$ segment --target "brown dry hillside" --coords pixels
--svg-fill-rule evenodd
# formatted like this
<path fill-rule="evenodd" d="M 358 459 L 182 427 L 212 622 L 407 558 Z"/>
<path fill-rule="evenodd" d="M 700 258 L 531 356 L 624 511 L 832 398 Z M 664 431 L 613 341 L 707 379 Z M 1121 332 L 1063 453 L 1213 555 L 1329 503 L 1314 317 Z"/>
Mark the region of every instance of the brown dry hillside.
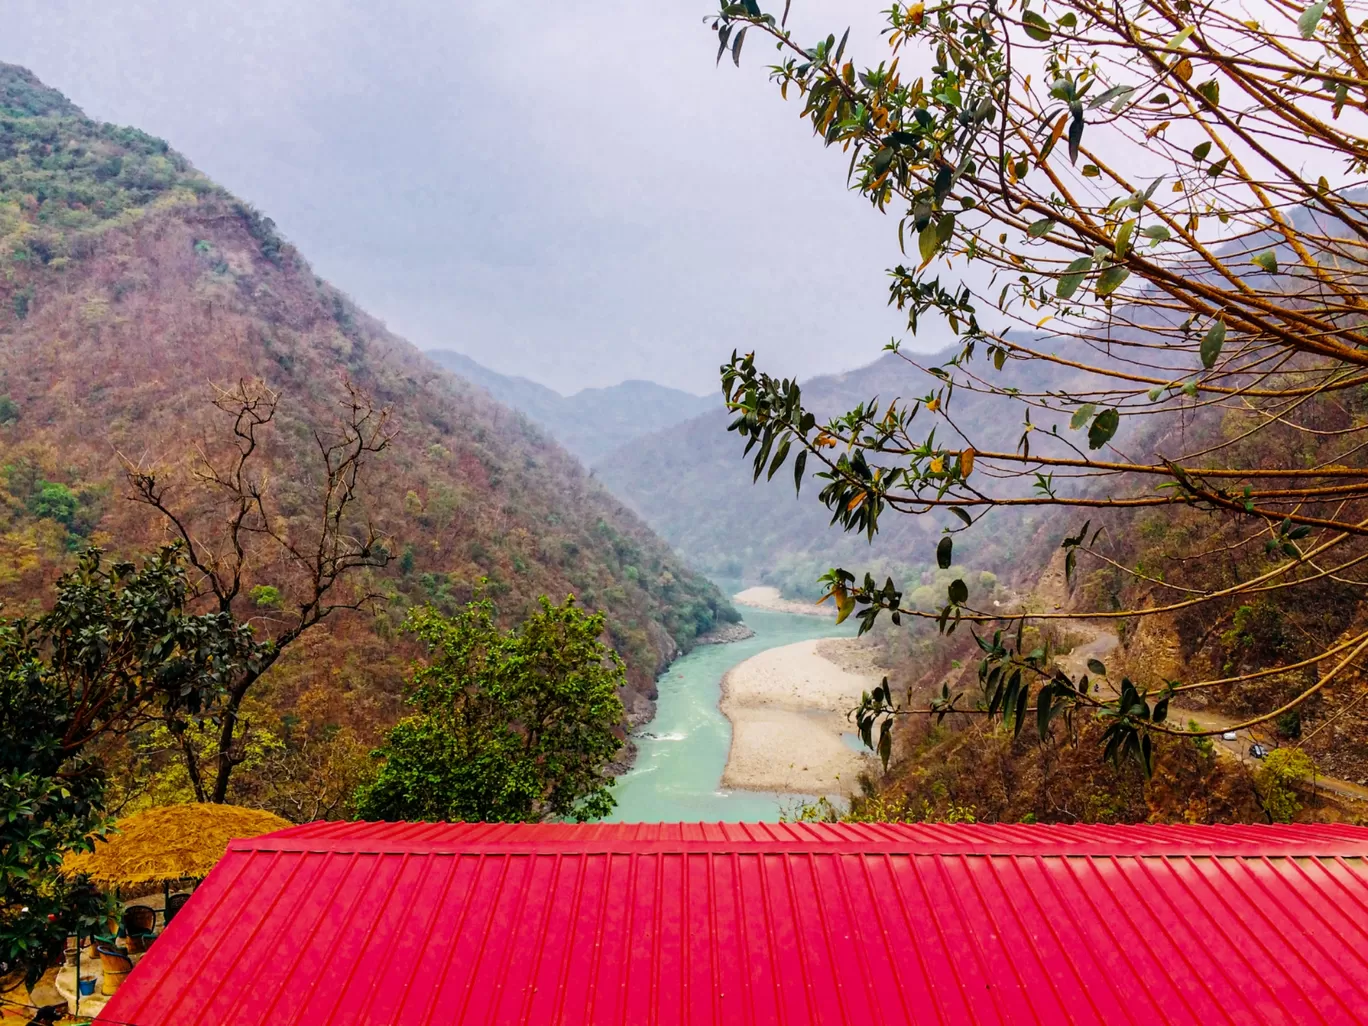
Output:
<path fill-rule="evenodd" d="M 597 485 L 575 460 L 481 390 L 438 368 L 319 278 L 267 220 L 206 179 L 164 143 L 136 131 L 95 123 L 22 69 L 0 64 L 0 468 L 0 595 L 11 614 L 46 602 L 52 579 L 90 542 L 128 556 L 168 540 L 164 522 L 129 496 L 119 457 L 160 465 L 181 481 L 197 447 L 221 455 L 231 441 L 231 421 L 211 404 L 215 389 L 258 378 L 282 397 L 265 449 L 269 487 L 285 521 L 305 514 L 318 479 L 314 430 L 329 431 L 348 380 L 391 409 L 397 437 L 362 479 L 364 515 L 383 532 L 395 557 L 371 584 L 388 597 L 377 615 L 331 618 L 308 647 L 275 670 L 273 714 L 286 715 L 308 694 L 310 717 L 363 729 L 394 716 L 398 682 L 408 654 L 392 637 L 409 604 L 453 605 L 468 599 L 481 576 L 507 619 L 518 616 L 539 594 L 576 594 L 585 605 L 607 612 L 613 642 L 628 662 L 634 716 L 646 715 L 656 673 L 716 620 L 736 617 L 712 585 L 688 572 L 638 519 Z M 250 583 L 286 589 L 263 563 Z"/>

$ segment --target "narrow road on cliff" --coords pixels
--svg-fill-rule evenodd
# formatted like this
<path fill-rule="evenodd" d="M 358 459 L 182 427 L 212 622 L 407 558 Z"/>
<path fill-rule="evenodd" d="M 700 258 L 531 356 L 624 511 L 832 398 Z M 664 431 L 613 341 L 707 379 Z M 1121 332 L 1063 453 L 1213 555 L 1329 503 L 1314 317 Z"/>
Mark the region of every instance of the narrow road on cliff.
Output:
<path fill-rule="evenodd" d="M 1223 754 L 1250 766 L 1257 762 L 1249 753 L 1250 744 L 1257 742 L 1270 750 L 1280 745 L 1270 732 L 1248 728 L 1241 730 L 1233 740 L 1224 737 L 1240 720 L 1219 713 L 1170 704 L 1168 720 L 1182 727 L 1194 722 L 1200 730 L 1220 730 L 1210 738 Z M 1055 660 L 1074 679 L 1087 672 L 1087 662 L 1094 659 L 1106 665 L 1108 658 L 1119 644 L 1118 636 L 1107 621 L 1098 622 L 1081 619 L 1055 621 L 1062 633 L 1081 640 L 1066 654 Z M 1036 598 L 1053 611 L 1065 608 L 1067 596 L 1062 568 L 1056 559 L 1042 577 L 1036 591 Z M 1313 788 L 1333 794 L 1339 798 L 1368 804 L 1368 788 L 1346 780 L 1318 775 L 1313 780 Z M 1114 697 L 1119 685 L 1108 677 L 1099 681 L 1094 673 L 1090 678 Z"/>

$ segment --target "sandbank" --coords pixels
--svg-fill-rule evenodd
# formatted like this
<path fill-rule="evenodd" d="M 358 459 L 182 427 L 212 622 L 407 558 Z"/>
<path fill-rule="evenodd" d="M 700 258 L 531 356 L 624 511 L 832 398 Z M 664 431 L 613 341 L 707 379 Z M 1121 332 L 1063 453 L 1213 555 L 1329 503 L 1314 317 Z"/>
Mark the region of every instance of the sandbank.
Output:
<path fill-rule="evenodd" d="M 756 586 L 740 591 L 731 597 L 734 604 L 779 612 L 783 612 L 817 616 L 834 617 L 836 612 L 833 603 L 829 602 L 819 605 L 812 602 L 783 598 L 779 589 L 767 586 Z"/>
<path fill-rule="evenodd" d="M 835 794 L 854 789 L 861 773 L 878 769 L 877 759 L 853 748 L 844 736 L 855 730 L 845 714 L 859 702 L 861 694 L 879 684 L 882 674 L 872 671 L 864 645 L 854 639 L 818 639 L 770 649 L 740 663 L 723 676 L 720 709 L 732 723 L 732 741 L 722 782 L 724 787 L 802 794 Z"/>

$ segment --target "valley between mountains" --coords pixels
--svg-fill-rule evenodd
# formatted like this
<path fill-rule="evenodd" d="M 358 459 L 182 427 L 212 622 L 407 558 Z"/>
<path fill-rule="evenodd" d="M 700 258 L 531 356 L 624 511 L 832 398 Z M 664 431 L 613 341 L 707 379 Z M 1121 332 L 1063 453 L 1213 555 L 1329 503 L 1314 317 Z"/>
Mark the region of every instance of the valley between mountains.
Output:
<path fill-rule="evenodd" d="M 639 380 L 564 396 L 532 380 L 494 373 L 450 346 L 421 353 L 317 275 L 271 220 L 206 177 L 163 139 L 94 120 L 22 68 L 0 64 L 0 239 L 7 260 L 0 290 L 0 596 L 7 616 L 38 615 L 50 606 L 54 584 L 93 546 L 112 560 L 132 559 L 193 536 L 200 569 L 236 565 L 234 590 L 220 602 L 264 637 L 318 611 L 297 550 L 235 552 L 219 531 L 235 514 L 226 494 L 248 494 L 261 533 L 306 549 L 319 528 L 317 495 L 345 491 L 363 565 L 327 598 L 328 612 L 269 669 L 239 709 L 231 800 L 299 820 L 347 815 L 385 734 L 407 714 L 405 680 L 424 651 L 403 624 L 417 608 L 450 615 L 486 599 L 504 628 L 522 621 L 544 595 L 604 615 L 603 640 L 622 661 L 618 817 L 730 819 L 785 815 L 1016 820 L 1260 820 L 1267 806 L 1249 746 L 1302 745 L 1333 783 L 1307 814 L 1359 819 L 1368 767 L 1368 709 L 1358 677 L 1340 677 L 1297 714 L 1225 742 L 1162 741 L 1152 780 L 1098 762 L 1095 722 L 1081 723 L 1078 744 L 1051 744 L 983 722 L 975 640 L 967 628 L 947 641 L 924 619 L 896 629 L 884 619 L 862 638 L 821 606 L 819 576 L 835 564 L 901 583 L 908 606 L 934 610 L 953 580 L 976 608 L 1003 612 L 1144 601 L 1162 588 L 1206 587 L 1250 555 L 1236 551 L 1201 559 L 1207 528 L 1201 512 L 1099 514 L 1101 557 L 1067 585 L 1060 580 L 1059 529 L 1025 509 L 956 542 L 954 565 L 938 565 L 937 543 L 954 519 L 940 513 L 891 521 L 873 538 L 832 530 L 811 468 L 800 499 L 789 471 L 755 481 L 722 399 Z M 1062 618 L 1034 631 L 1042 652 L 1077 670 L 1103 664 L 1108 688 L 1132 678 L 1149 686 L 1272 659 L 1290 667 L 1172 709 L 1198 725 L 1234 724 L 1325 670 L 1303 656 L 1359 629 L 1368 612 L 1354 586 L 1326 577 L 1314 603 L 1268 598 L 1105 627 Z M 868 366 L 803 382 L 806 400 L 827 417 L 861 403 L 927 396 L 949 354 L 887 354 Z M 130 809 L 196 794 L 177 749 L 187 741 L 151 732 L 105 749 L 116 804 Z M 952 684 L 970 697 L 947 717 L 909 720 L 884 766 L 860 743 L 848 711 L 883 680 L 918 708 Z M 348 410 L 383 411 L 383 444 L 357 480 L 338 486 L 326 455 Z M 1310 465 L 1329 452 L 1327 439 L 1368 416 L 1357 393 L 1343 405 L 1307 407 L 1316 432 L 1269 434 L 1281 460 Z M 1140 445 L 1238 435 L 1238 417 L 1155 417 Z M 998 420 L 981 394 L 963 391 L 954 414 L 1003 451 L 1021 444 L 1022 425 Z M 1077 387 L 1071 372 L 1007 366 L 1021 390 Z M 1069 450 L 1068 420 L 1029 428 L 1038 452 Z M 247 435 L 230 399 L 252 394 L 271 412 Z M 211 606 L 204 575 L 190 585 Z"/>

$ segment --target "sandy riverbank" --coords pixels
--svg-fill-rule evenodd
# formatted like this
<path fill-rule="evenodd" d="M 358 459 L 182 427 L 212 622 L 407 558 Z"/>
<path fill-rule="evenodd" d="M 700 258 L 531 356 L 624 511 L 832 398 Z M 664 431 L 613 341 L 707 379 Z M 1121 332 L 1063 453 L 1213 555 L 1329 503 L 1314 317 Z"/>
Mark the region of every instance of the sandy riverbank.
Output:
<path fill-rule="evenodd" d="M 720 709 L 732 723 L 732 740 L 723 780 L 723 787 L 805 794 L 833 794 L 855 788 L 860 773 L 877 767 L 877 760 L 852 748 L 843 736 L 853 730 L 845 715 L 882 678 L 869 663 L 862 644 L 854 639 L 821 639 L 769 649 L 735 666 L 723 677 Z"/>
<path fill-rule="evenodd" d="M 834 603 L 829 602 L 820 605 L 810 602 L 783 598 L 778 588 L 764 586 L 746 588 L 731 597 L 734 604 L 780 612 L 829 617 L 835 617 Z"/>

